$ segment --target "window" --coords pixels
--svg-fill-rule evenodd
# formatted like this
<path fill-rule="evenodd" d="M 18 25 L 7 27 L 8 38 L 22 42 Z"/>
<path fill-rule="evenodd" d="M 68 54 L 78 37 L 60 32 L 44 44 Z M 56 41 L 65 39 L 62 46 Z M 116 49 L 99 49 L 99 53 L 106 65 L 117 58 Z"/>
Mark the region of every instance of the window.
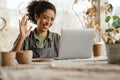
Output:
<path fill-rule="evenodd" d="M 120 3 L 119 5 L 120 1 L 120 0 L 115 1 L 117 0 L 108 0 L 109 3 L 112 4 L 113 8 L 113 15 L 119 15 L 120 17 Z"/>
<path fill-rule="evenodd" d="M 9 0 L 1 0 L 0 7 L 0 17 L 3 17 L 6 21 L 6 26 L 3 31 L 0 31 L 0 49 L 3 50 L 11 50 L 12 47 L 14 42 L 16 39 L 19 33 L 19 25 L 18 23 L 20 18 L 25 14 L 26 10 L 26 5 L 31 1 L 33 0 L 11 0 L 13 1 Z M 73 4 L 75 0 L 48 0 L 51 2 L 55 5 L 57 10 L 57 14 L 56 19 L 53 26 L 50 30 L 54 32 L 58 32 L 58 33 L 60 32 L 60 28 L 63 27 L 68 27 L 72 28 L 79 27 L 83 28 L 83 26 L 82 22 L 84 22 L 82 17 L 84 14 L 83 12 L 90 6 L 92 5 L 87 2 L 89 0 L 78 0 L 78 4 L 73 5 Z M 76 12 L 77 14 L 78 16 L 77 17 L 75 13 Z M 80 19 L 80 21 L 78 17 L 79 15 Z M 30 25 L 33 25 L 31 22 Z M 14 1 L 14 6 L 13 4 Z"/>

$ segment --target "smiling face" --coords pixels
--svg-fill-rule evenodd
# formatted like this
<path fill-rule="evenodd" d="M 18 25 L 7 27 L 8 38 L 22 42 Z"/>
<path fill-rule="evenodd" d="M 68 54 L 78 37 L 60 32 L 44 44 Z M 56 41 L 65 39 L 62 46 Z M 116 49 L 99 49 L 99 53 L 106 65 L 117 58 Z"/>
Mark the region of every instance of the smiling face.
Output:
<path fill-rule="evenodd" d="M 36 28 L 40 31 L 38 32 L 47 32 L 47 30 L 51 27 L 53 23 L 55 18 L 55 14 L 53 10 L 49 9 L 45 10 L 44 12 L 38 16 L 36 16 L 37 25 L 38 27 Z"/>

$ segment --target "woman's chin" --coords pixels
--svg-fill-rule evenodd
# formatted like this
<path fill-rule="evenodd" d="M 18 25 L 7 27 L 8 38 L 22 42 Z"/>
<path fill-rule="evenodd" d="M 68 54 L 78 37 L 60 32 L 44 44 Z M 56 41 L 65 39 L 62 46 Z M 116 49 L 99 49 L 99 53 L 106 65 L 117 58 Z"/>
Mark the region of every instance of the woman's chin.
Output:
<path fill-rule="evenodd" d="M 43 31 L 45 32 L 49 30 L 44 28 Z"/>

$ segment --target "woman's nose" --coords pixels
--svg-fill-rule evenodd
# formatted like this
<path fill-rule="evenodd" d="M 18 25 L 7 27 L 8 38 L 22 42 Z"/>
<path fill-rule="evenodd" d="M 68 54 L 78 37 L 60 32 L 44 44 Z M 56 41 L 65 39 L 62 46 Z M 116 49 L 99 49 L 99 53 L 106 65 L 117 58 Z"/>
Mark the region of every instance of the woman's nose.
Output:
<path fill-rule="evenodd" d="M 52 22 L 49 18 L 47 21 L 47 25 L 51 25 Z"/>

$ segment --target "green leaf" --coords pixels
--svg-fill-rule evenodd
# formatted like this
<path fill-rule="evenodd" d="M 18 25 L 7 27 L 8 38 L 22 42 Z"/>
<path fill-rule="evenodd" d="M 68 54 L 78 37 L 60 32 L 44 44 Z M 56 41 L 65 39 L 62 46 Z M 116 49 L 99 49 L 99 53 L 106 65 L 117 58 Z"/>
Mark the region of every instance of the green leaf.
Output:
<path fill-rule="evenodd" d="M 112 17 L 108 16 L 105 18 L 105 22 L 109 22 L 111 18 Z"/>
<path fill-rule="evenodd" d="M 113 16 L 113 20 L 120 20 L 119 16 L 115 15 Z"/>
<path fill-rule="evenodd" d="M 115 15 L 113 17 L 113 21 L 112 26 L 116 28 L 119 28 L 120 26 L 120 20 L 119 16 Z"/>
<path fill-rule="evenodd" d="M 112 4 L 109 4 L 110 7 L 113 12 L 113 8 Z"/>
<path fill-rule="evenodd" d="M 113 27 L 118 28 L 120 27 L 119 24 L 119 22 L 117 20 L 112 23 Z"/>

